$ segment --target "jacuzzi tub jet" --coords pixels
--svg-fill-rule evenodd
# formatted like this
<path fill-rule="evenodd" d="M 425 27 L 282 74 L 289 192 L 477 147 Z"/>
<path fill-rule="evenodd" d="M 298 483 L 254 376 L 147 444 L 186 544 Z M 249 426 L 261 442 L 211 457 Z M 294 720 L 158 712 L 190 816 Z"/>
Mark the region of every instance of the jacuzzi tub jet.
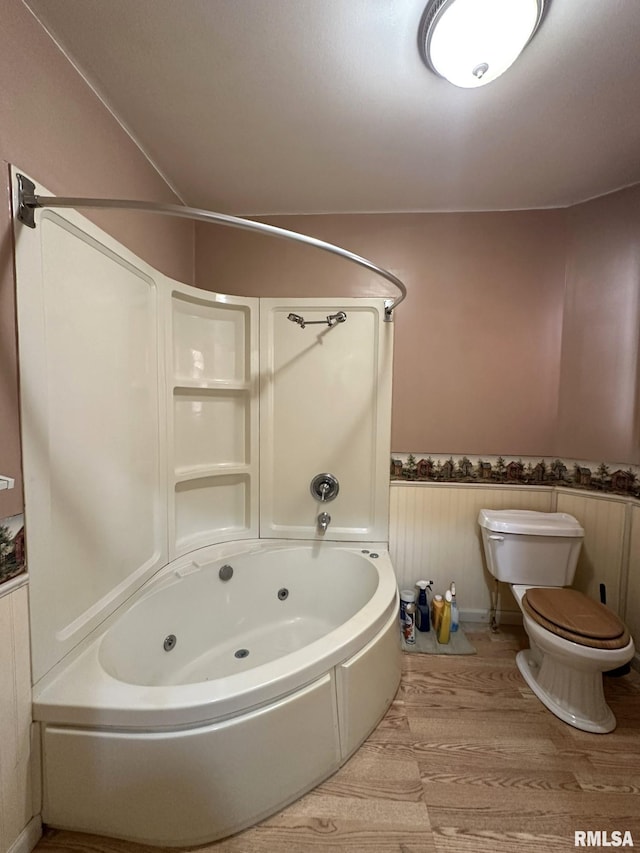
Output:
<path fill-rule="evenodd" d="M 219 577 L 222 581 L 226 581 L 230 580 L 233 575 L 233 567 L 227 564 L 221 567 L 219 571 Z"/>
<path fill-rule="evenodd" d="M 249 650 L 247 649 L 241 648 L 243 649 L 238 649 L 233 655 L 237 658 L 244 658 L 248 656 L 249 654 Z"/>
<path fill-rule="evenodd" d="M 177 637 L 173 634 L 169 634 L 165 639 L 163 645 L 164 650 L 168 652 L 172 650 L 175 646 L 177 642 Z"/>

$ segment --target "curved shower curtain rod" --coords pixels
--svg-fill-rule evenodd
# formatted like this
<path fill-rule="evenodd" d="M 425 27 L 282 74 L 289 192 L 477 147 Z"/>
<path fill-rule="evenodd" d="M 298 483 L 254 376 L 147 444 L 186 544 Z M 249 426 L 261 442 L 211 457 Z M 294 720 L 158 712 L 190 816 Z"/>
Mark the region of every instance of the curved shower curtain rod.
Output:
<path fill-rule="evenodd" d="M 392 321 L 392 311 L 405 299 L 407 292 L 404 283 L 389 271 L 376 265 L 367 259 L 335 245 L 307 235 L 259 222 L 197 208 L 185 207 L 180 205 L 155 203 L 133 200 L 42 196 L 35 194 L 35 185 L 23 175 L 18 175 L 18 219 L 28 227 L 35 228 L 34 209 L 39 208 L 105 208 L 142 211 L 214 223 L 238 229 L 256 232 L 311 246 L 336 255 L 361 266 L 386 279 L 401 292 L 394 300 L 389 299 L 385 300 L 385 320 Z"/>

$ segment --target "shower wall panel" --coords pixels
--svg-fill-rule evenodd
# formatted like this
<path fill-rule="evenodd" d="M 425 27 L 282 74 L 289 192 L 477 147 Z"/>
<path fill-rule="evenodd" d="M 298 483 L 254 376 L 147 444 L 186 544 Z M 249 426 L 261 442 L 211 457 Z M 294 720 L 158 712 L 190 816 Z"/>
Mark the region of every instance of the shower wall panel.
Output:
<path fill-rule="evenodd" d="M 37 230 L 17 227 L 16 247 L 27 558 L 30 580 L 34 681 L 38 680 L 129 594 L 166 561 L 165 454 L 164 404 L 161 392 L 159 275 L 94 227 L 85 229 L 78 214 L 40 213 Z"/>
<path fill-rule="evenodd" d="M 393 323 L 385 323 L 383 299 L 307 300 L 265 299 L 261 301 L 261 536 L 359 541 L 388 539 L 388 454 L 390 443 L 390 409 Z M 324 504 L 311 495 L 310 482 L 318 473 L 331 473 L 339 480 L 339 493 L 333 501 Z M 347 313 L 347 321 L 329 327 L 326 323 L 303 327 L 288 320 L 288 313 L 300 314 L 307 321 L 322 321 L 341 310 Z M 318 528 L 317 516 L 325 510 L 332 518 L 325 533 Z"/>
<path fill-rule="evenodd" d="M 16 222 L 16 251 L 26 523 L 34 682 L 41 679 L 157 570 L 178 555 L 206 545 L 258 535 L 258 300 L 208 293 L 163 276 L 76 212 L 37 211 L 35 231 Z"/>

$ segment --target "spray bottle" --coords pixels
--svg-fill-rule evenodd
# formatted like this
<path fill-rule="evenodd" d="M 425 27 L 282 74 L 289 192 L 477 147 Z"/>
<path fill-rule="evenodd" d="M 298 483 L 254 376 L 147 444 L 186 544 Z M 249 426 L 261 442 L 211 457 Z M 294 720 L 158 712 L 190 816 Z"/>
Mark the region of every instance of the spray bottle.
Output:
<path fill-rule="evenodd" d="M 451 582 L 450 588 L 451 596 L 451 633 L 458 631 L 459 625 L 459 614 L 458 607 L 456 599 L 456 595 L 455 582 Z"/>
<path fill-rule="evenodd" d="M 418 600 L 416 606 L 416 627 L 420 632 L 428 632 L 430 628 L 429 590 L 431 581 L 418 580 L 416 585 L 418 589 Z"/>

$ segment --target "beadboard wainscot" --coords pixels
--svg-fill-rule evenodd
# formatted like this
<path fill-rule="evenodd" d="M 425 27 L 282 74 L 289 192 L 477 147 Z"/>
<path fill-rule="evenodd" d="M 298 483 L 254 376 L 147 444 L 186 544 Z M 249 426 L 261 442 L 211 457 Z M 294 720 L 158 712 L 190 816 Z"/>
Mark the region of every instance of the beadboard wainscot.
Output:
<path fill-rule="evenodd" d="M 596 599 L 600 599 L 600 585 L 605 584 L 607 604 L 627 623 L 638 648 L 640 644 L 640 501 L 633 497 L 551 486 L 440 483 L 392 480 L 390 486 L 390 549 L 400 588 L 411 588 L 418 579 L 432 580 L 434 592 L 442 592 L 454 580 L 462 621 L 489 622 L 494 605 L 499 624 L 521 623 L 521 613 L 506 584 L 497 584 L 486 568 L 477 517 L 480 509 L 524 509 L 551 512 L 566 512 L 576 517 L 586 531 L 574 586 Z M 637 651 L 633 665 L 640 670 L 640 656 Z"/>
<path fill-rule="evenodd" d="M 636 664 L 640 663 L 640 655 L 638 649 L 640 645 L 640 503 L 634 504 L 628 511 L 630 518 L 628 525 L 630 531 L 628 553 L 627 592 L 625 614 L 625 621 L 634 638 L 636 646 L 636 655 L 635 660 Z M 636 666 L 640 670 L 640 665 Z"/>
<path fill-rule="evenodd" d="M 556 509 L 574 516 L 579 520 L 585 532 L 584 540 L 579 559 L 573 586 L 596 600 L 600 600 L 600 584 L 606 584 L 606 603 L 620 615 L 624 614 L 627 597 L 626 581 L 627 577 L 629 522 L 628 515 L 632 508 L 631 502 L 626 498 L 592 492 L 580 493 L 567 489 L 558 489 Z"/>
<path fill-rule="evenodd" d="M 501 486 L 418 482 L 391 481 L 390 551 L 401 589 L 413 587 L 417 579 L 433 580 L 433 592 L 442 592 L 455 580 L 461 620 L 488 622 L 496 585 L 485 566 L 480 531 L 477 521 L 480 509 L 524 509 L 553 512 L 553 489 L 549 487 Z M 503 584 L 498 588 L 498 609 L 502 622 L 519 622 L 520 611 L 507 586 Z"/>
<path fill-rule="evenodd" d="M 29 656 L 29 626 L 27 576 L 23 575 L 0 586 L 0 730 L 2 734 L 0 741 L 0 851 L 8 853 L 28 853 L 35 845 L 41 834 L 40 817 L 32 817 L 39 814 L 38 770 L 37 765 L 37 744 L 32 734 L 30 665 Z"/>

